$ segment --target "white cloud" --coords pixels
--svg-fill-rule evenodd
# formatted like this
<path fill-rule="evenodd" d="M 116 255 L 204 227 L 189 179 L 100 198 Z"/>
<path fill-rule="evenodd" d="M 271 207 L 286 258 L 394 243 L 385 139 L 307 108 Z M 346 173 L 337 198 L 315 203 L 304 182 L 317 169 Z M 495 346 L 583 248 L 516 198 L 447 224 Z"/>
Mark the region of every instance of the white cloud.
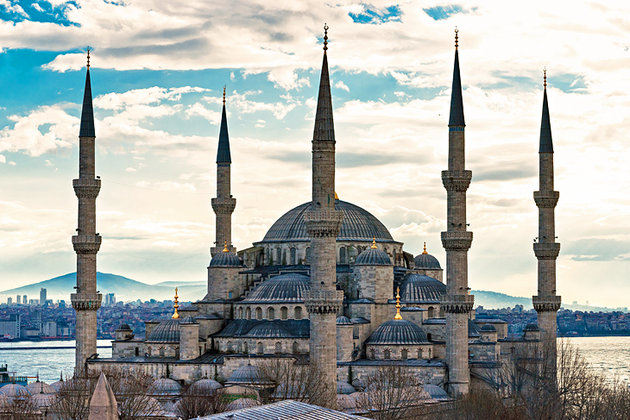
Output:
<path fill-rule="evenodd" d="M 334 86 L 339 89 L 345 90 L 347 92 L 351 91 L 350 90 L 349 88 L 344 82 L 340 80 Z"/>

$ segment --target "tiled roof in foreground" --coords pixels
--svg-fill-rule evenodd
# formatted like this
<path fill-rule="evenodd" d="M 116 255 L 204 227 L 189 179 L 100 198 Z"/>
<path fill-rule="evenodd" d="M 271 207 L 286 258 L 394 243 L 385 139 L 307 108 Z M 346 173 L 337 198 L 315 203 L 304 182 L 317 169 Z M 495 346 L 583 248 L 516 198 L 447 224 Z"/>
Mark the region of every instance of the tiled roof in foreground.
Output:
<path fill-rule="evenodd" d="M 290 400 L 284 400 L 276 403 L 232 411 L 198 418 L 201 420 L 211 419 L 238 420 L 275 420 L 280 419 L 305 420 L 368 419 L 365 417 L 357 416 L 326 408 L 301 402 Z"/>

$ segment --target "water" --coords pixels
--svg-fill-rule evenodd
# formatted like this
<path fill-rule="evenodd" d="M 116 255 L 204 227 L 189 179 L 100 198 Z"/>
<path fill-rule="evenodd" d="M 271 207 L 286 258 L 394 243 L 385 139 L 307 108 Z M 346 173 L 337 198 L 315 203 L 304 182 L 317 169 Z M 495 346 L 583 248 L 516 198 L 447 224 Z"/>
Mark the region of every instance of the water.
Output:
<path fill-rule="evenodd" d="M 7 363 L 10 371 L 14 371 L 19 375 L 35 377 L 38 372 L 41 380 L 49 383 L 59 380 L 60 372 L 64 371 L 64 377 L 73 373 L 75 352 L 74 348 L 66 349 L 41 349 L 41 347 L 61 346 L 74 347 L 74 340 L 64 341 L 26 342 L 0 343 L 0 362 Z M 577 348 L 594 369 L 602 372 L 610 379 L 616 378 L 630 383 L 630 337 L 573 337 L 558 339 L 566 341 Z M 107 340 L 98 340 L 98 346 L 109 346 L 105 348 L 99 348 L 98 352 L 101 357 L 111 357 L 111 342 Z M 1 350 L 13 347 L 37 347 L 29 350 Z"/>

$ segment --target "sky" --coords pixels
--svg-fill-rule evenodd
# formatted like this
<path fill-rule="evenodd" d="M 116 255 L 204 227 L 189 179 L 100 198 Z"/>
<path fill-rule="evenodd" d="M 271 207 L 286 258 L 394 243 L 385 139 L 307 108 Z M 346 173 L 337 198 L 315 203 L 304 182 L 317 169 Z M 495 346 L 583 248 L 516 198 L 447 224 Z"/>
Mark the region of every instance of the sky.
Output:
<path fill-rule="evenodd" d="M 210 200 L 215 194 L 215 164 L 223 85 L 227 87 L 227 107 L 232 156 L 232 192 L 238 202 L 233 217 L 233 244 L 240 250 L 261 239 L 274 221 L 291 208 L 310 200 L 310 152 L 322 51 L 323 24 L 329 24 L 329 57 L 337 146 L 336 189 L 341 199 L 361 206 L 379 218 L 409 253 L 420 254 L 424 240 L 430 252 L 446 265 L 439 234 L 446 226 L 446 193 L 439 178 L 447 160 L 449 100 L 453 66 L 453 30 L 457 26 L 466 124 L 466 165 L 474 174 L 468 193 L 468 221 L 475 237 L 469 255 L 469 286 L 526 297 L 536 294 L 537 270 L 531 243 L 537 235 L 537 210 L 531 193 L 538 188 L 538 147 L 542 102 L 542 71 L 547 67 L 549 103 L 555 154 L 556 189 L 561 193 L 555 217 L 560 248 L 557 289 L 564 301 L 615 307 L 630 306 L 630 180 L 628 142 L 630 98 L 630 3 L 623 1 L 533 1 L 477 0 L 454 3 L 446 1 L 297 1 L 233 0 L 228 1 L 0 0 L 0 290 L 31 283 L 74 271 L 76 258 L 70 240 L 76 227 L 77 203 L 70 181 L 78 176 L 78 136 L 87 47 L 92 47 L 91 74 L 97 140 L 96 163 L 103 187 L 97 200 L 97 227 L 103 238 L 97 269 L 149 283 L 165 281 L 205 281 L 215 229 Z"/>

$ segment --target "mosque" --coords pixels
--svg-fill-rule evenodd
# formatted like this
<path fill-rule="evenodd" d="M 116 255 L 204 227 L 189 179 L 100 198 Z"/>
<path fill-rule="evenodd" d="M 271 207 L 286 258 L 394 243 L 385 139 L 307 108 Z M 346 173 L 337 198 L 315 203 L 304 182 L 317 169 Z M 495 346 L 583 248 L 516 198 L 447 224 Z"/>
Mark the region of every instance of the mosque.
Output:
<path fill-rule="evenodd" d="M 545 330 L 529 325 L 522 338 L 507 337 L 507 323 L 497 319 L 476 319 L 467 280 L 467 253 L 473 238 L 466 225 L 466 191 L 472 177 L 464 162 L 464 119 L 457 36 L 450 111 L 448 169 L 441 174 L 448 198 L 447 230 L 440 236 L 447 253 L 445 273 L 440 262 L 425 249 L 415 256 L 404 250 L 404 244 L 394 239 L 385 225 L 367 210 L 338 198 L 334 188 L 334 126 L 328 67 L 326 32 L 313 140 L 313 200 L 286 211 L 269 229 L 262 239 L 246 249 L 236 251 L 231 239 L 231 218 L 237 202 L 231 193 L 231 159 L 224 89 L 217 157 L 217 196 L 211 200 L 216 217 L 216 240 L 207 269 L 207 294 L 185 308 L 178 305 L 176 291 L 173 318 L 146 322 L 145 337 L 140 339 L 125 323 L 117 329 L 110 359 L 98 357 L 90 328 L 101 300 L 95 285 L 95 261 L 101 237 L 94 233 L 94 203 L 101 180 L 94 178 L 94 132 L 88 64 L 81 128 L 80 180 L 74 180 L 79 202 L 79 232 L 73 239 L 78 259 L 77 293 L 71 296 L 77 315 L 77 369 L 99 370 L 113 366 L 148 372 L 167 386 L 211 379 L 243 386 L 256 386 L 260 380 L 256 366 L 267 360 L 292 358 L 317 364 L 331 393 L 347 387 L 361 388 L 367 378 L 383 365 L 403 366 L 416 376 L 419 384 L 439 386 L 453 395 L 466 394 L 472 382 L 491 377 L 505 359 L 519 347 L 537 343 L 555 334 L 555 313 L 560 305 L 560 297 L 555 295 L 555 259 L 560 249 L 553 236 L 553 211 L 558 194 L 553 189 L 553 160 L 545 81 L 540 157 L 541 167 L 541 191 L 534 193 L 540 209 L 540 239 L 534 246 L 539 262 L 539 295 L 534 298 L 535 309 L 546 317 Z"/>

